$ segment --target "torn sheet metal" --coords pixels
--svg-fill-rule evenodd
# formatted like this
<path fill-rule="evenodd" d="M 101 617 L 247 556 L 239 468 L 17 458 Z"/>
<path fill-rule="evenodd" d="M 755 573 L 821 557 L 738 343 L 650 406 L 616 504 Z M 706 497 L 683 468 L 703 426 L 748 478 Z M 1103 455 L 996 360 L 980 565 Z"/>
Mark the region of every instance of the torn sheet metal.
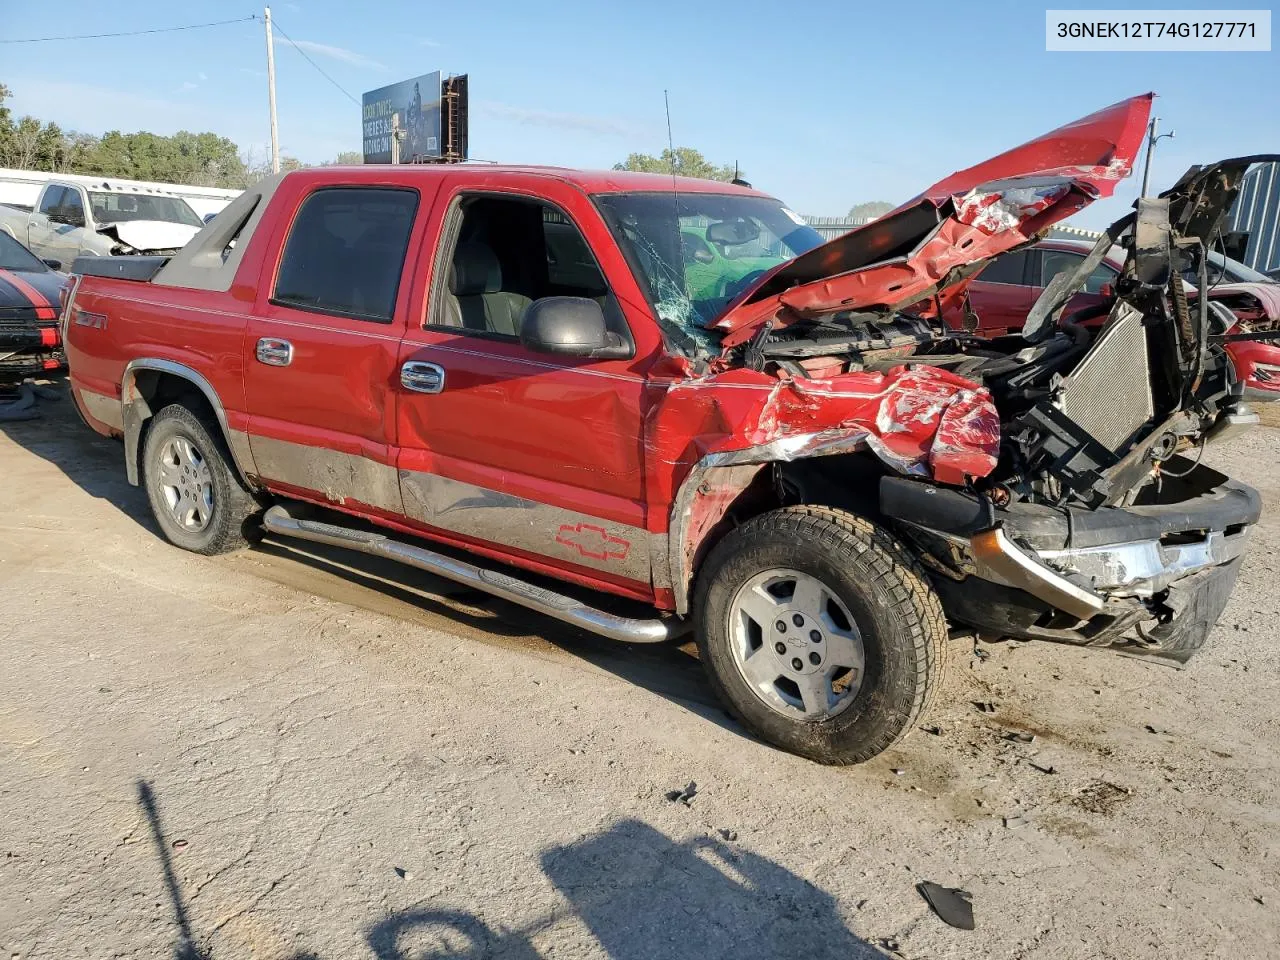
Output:
<path fill-rule="evenodd" d="M 964 269 L 1026 243 L 1042 231 L 1111 192 L 1129 172 L 1142 143 L 1153 95 L 1146 94 L 1120 102 L 943 180 L 894 211 L 775 268 L 708 326 L 722 334 L 722 348 L 747 341 L 767 320 L 782 328 L 797 318 L 839 311 L 879 308 L 899 310 L 929 297 L 968 276 Z"/>
<path fill-rule="evenodd" d="M 956 483 L 990 474 L 998 455 L 1000 428 L 998 414 L 987 390 L 939 367 L 895 367 L 884 373 L 864 371 L 818 380 L 777 377 L 740 368 L 709 377 L 677 381 L 664 386 L 665 394 L 651 407 L 648 443 L 663 462 L 690 466 L 709 454 L 769 447 L 769 460 L 788 460 L 866 446 L 897 471 Z"/>
<path fill-rule="evenodd" d="M 782 378 L 737 367 L 713 376 L 650 383 L 655 392 L 646 427 L 646 441 L 652 460 L 672 467 L 650 471 L 650 501 L 672 504 L 668 533 L 672 583 L 677 610 L 686 610 L 688 575 L 701 542 L 743 491 L 755 480 L 759 465 L 866 450 L 900 473 L 957 484 L 986 475 L 995 468 L 999 451 L 1000 421 L 989 392 L 974 383 L 938 367 L 896 367 L 884 373 L 863 371 L 820 380 Z"/>

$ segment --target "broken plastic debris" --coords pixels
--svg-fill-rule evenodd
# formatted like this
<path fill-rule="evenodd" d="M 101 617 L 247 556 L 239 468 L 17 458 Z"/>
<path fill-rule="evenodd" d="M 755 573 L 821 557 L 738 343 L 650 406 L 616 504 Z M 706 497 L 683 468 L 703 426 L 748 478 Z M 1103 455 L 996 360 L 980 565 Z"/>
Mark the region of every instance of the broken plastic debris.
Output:
<path fill-rule="evenodd" d="M 698 793 L 696 782 L 690 781 L 684 789 L 680 790 L 676 790 L 670 791 L 665 794 L 666 799 L 671 802 L 681 802 L 686 806 L 690 806 L 692 800 Z"/>
<path fill-rule="evenodd" d="M 917 889 L 938 917 L 950 926 L 965 930 L 975 930 L 971 893 L 957 888 L 949 888 L 927 881 L 917 884 Z"/>

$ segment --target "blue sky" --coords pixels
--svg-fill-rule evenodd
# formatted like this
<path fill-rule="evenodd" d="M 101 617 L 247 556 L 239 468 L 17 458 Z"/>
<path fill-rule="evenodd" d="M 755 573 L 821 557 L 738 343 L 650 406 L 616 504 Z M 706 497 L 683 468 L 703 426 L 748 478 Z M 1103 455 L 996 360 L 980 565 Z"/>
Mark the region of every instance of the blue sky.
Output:
<path fill-rule="evenodd" d="M 338 83 L 354 94 L 435 69 L 471 75 L 471 155 L 495 160 L 606 168 L 635 150 L 657 153 L 666 143 L 663 90 L 670 89 L 674 138 L 719 162 L 739 162 L 747 178 L 806 214 L 842 214 L 858 200 L 903 200 L 946 174 L 1126 96 L 1154 89 L 1163 130 L 1176 129 L 1176 139 L 1159 142 L 1152 183 L 1165 186 L 1191 163 L 1280 149 L 1280 53 L 1045 53 L 1043 4 L 1023 2 L 901 2 L 868 4 L 834 1 L 699 3 L 647 0 L 635 3 L 475 0 L 462 4 L 367 0 L 361 4 L 300 0 L 273 5 L 273 17 Z M 211 129 L 265 155 L 268 136 L 263 26 L 260 22 L 140 37 L 0 46 L 0 80 L 13 90 L 13 107 L 78 131 Z M 232 0 L 111 4 L 65 0 L 53 7 L 24 0 L 0 0 L 0 38 L 131 30 L 248 16 L 262 9 Z M 360 110 L 277 37 L 279 127 L 283 150 L 313 163 L 360 146 Z M 1103 226 L 1129 206 L 1137 190 L 1137 176 L 1075 222 Z M 1160 7 L 1131 1 L 1116 8 Z"/>

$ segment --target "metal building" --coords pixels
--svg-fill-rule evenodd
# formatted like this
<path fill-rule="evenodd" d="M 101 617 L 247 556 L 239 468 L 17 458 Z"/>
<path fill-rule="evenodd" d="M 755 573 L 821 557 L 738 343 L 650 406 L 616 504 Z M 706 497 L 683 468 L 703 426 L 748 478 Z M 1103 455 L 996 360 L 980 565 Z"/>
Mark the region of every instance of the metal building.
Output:
<path fill-rule="evenodd" d="M 1256 270 L 1264 272 L 1280 268 L 1280 163 L 1256 164 L 1245 176 L 1240 194 L 1228 217 L 1228 229 L 1233 232 L 1247 232 L 1248 240 L 1241 261 Z"/>

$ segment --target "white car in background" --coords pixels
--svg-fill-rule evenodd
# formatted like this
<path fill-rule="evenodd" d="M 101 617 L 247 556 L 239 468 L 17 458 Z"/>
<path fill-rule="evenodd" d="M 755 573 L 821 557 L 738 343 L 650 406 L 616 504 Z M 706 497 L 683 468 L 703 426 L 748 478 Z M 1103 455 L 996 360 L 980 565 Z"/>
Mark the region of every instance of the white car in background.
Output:
<path fill-rule="evenodd" d="M 106 256 L 130 254 L 171 254 L 182 248 L 203 226 L 203 220 L 182 197 L 156 189 L 115 185 L 109 180 L 86 183 L 54 179 L 44 184 L 31 210 L 13 206 L 0 206 L 0 230 L 18 239 L 41 259 L 56 259 L 69 266 L 79 256 Z"/>

